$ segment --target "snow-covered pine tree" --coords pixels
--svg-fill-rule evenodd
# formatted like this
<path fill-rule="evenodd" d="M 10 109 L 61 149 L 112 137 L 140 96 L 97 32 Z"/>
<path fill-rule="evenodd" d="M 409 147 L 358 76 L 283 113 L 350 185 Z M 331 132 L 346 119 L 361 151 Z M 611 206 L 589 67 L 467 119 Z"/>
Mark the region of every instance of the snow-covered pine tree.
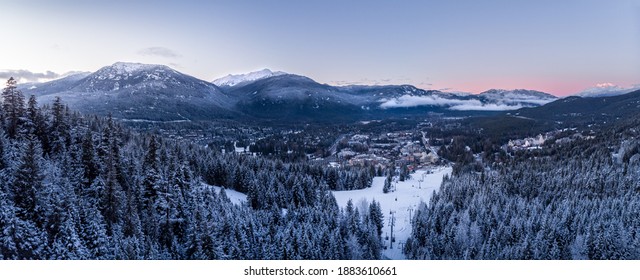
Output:
<path fill-rule="evenodd" d="M 35 137 L 31 136 L 26 142 L 22 149 L 22 156 L 13 181 L 12 188 L 14 196 L 14 204 L 16 208 L 17 216 L 22 219 L 30 221 L 37 222 L 38 218 L 36 211 L 37 200 L 36 195 L 38 190 L 42 188 L 42 183 L 43 177 L 40 169 L 40 165 L 42 160 L 40 146 Z"/>
<path fill-rule="evenodd" d="M 49 129 L 49 133 L 51 146 L 51 150 L 55 153 L 59 153 L 66 149 L 66 147 L 70 145 L 69 125 L 66 114 L 67 110 L 66 106 L 62 102 L 61 97 L 56 97 L 53 102 L 51 110 L 52 112 L 52 117 L 51 124 Z"/>
<path fill-rule="evenodd" d="M 12 138 L 16 138 L 21 126 L 23 125 L 23 119 L 25 115 L 25 111 L 24 96 L 21 91 L 17 89 L 17 82 L 12 76 L 7 82 L 5 87 L 2 92 L 3 102 L 2 106 L 5 120 L 5 129 L 8 137 Z"/>
<path fill-rule="evenodd" d="M 158 184 L 160 180 L 160 173 L 158 159 L 158 151 L 159 147 L 155 136 L 151 135 L 146 153 L 143 164 L 144 180 L 143 178 L 144 201 L 147 206 L 152 206 L 157 196 L 157 192 L 159 187 Z"/>
<path fill-rule="evenodd" d="M 379 201 L 378 203 L 375 199 L 370 203 L 369 208 L 368 219 L 375 225 L 377 234 L 380 237 L 382 233 L 382 229 L 384 224 L 384 216 L 383 216 L 381 207 Z"/>
<path fill-rule="evenodd" d="M 82 140 L 82 145 L 81 143 L 82 150 L 81 159 L 83 170 L 83 183 L 85 187 L 91 186 L 99 173 L 99 167 L 97 161 L 96 155 L 93 142 L 93 135 L 90 130 L 87 130 Z"/>
<path fill-rule="evenodd" d="M 392 183 L 393 177 L 391 172 L 388 172 L 388 174 L 385 180 L 385 182 L 383 188 L 383 193 L 387 193 L 391 191 L 392 187 Z"/>
<path fill-rule="evenodd" d="M 30 134 L 35 135 L 40 142 L 43 152 L 45 155 L 49 153 L 50 149 L 49 138 L 47 132 L 47 125 L 45 117 L 42 112 L 37 103 L 35 96 L 31 95 L 28 100 L 26 112 L 26 122 L 25 126 L 26 134 Z"/>

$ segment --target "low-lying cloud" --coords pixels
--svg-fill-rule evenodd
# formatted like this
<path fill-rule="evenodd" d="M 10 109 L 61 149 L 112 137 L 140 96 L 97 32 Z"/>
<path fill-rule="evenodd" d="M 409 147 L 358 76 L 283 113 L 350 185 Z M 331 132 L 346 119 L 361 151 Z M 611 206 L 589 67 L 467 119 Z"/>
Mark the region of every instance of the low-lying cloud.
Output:
<path fill-rule="evenodd" d="M 50 80 L 58 78 L 62 75 L 51 71 L 47 71 L 43 73 L 32 72 L 27 70 L 4 70 L 0 72 L 0 77 L 3 81 L 7 80 L 12 77 L 21 83 L 32 82 L 40 82 L 44 80 Z"/>
<path fill-rule="evenodd" d="M 432 106 L 445 107 L 450 110 L 463 111 L 497 111 L 516 110 L 525 107 L 526 105 L 510 100 L 504 100 L 509 104 L 503 103 L 483 103 L 479 100 L 475 99 L 452 99 L 435 96 L 418 96 L 404 95 L 394 99 L 383 100 L 380 106 L 382 109 L 397 108 L 405 108 L 423 106 Z M 543 105 L 542 104 L 550 102 L 552 100 L 546 100 L 522 99 L 516 101 L 524 101 L 523 103 Z"/>
<path fill-rule="evenodd" d="M 384 109 L 389 108 L 401 108 L 423 106 L 448 106 L 463 105 L 474 101 L 481 105 L 480 101 L 474 100 L 465 100 L 449 99 L 436 96 L 419 96 L 403 95 L 398 98 L 385 101 L 379 106 Z"/>
<path fill-rule="evenodd" d="M 148 48 L 142 49 L 138 51 L 138 54 L 148 56 L 156 56 L 168 58 L 176 58 L 181 56 L 181 55 L 174 51 L 170 49 L 163 47 L 150 47 Z"/>
<path fill-rule="evenodd" d="M 452 106 L 448 108 L 449 110 L 464 111 L 501 111 L 516 110 L 524 107 L 520 105 L 493 104 L 464 104 Z"/>

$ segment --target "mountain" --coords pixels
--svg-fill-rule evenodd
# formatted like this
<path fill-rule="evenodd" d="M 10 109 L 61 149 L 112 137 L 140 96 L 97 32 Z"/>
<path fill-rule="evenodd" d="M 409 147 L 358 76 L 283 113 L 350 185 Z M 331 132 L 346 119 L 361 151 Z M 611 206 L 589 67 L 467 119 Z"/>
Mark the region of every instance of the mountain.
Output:
<path fill-rule="evenodd" d="M 474 97 L 454 95 L 438 91 L 427 91 L 408 85 L 368 86 L 333 86 L 319 83 L 307 77 L 290 74 L 285 74 L 266 78 L 228 89 L 228 93 L 238 99 L 237 107 L 239 111 L 258 118 L 265 119 L 330 121 L 339 120 L 355 120 L 369 118 L 378 118 L 423 115 L 429 112 L 447 110 L 446 105 L 452 103 L 464 103 Z M 414 103 L 414 99 L 421 99 L 418 103 Z M 438 102 L 430 102 L 436 98 Z"/>
<path fill-rule="evenodd" d="M 513 110 L 525 107 L 534 107 L 542 105 L 557 99 L 555 96 L 542 92 L 529 90 L 497 90 L 493 89 L 477 95 L 469 94 L 450 93 L 433 90 L 426 91 L 409 86 L 404 86 L 404 93 L 396 95 L 386 99 L 382 99 L 381 108 L 398 108 L 402 107 L 406 108 L 423 106 L 440 107 L 455 111 L 500 111 Z"/>
<path fill-rule="evenodd" d="M 301 115 L 305 109 L 315 115 L 316 111 L 330 112 L 340 110 L 361 116 L 405 114 L 422 114 L 426 112 L 439 111 L 497 111 L 513 110 L 525 107 L 535 107 L 556 100 L 555 96 L 539 91 L 519 89 L 513 90 L 504 90 L 492 89 L 478 95 L 442 92 L 437 90 L 423 90 L 410 85 L 364 86 L 360 85 L 340 86 L 332 86 L 318 83 L 307 77 L 265 70 L 239 75 L 229 75 L 214 82 L 234 96 L 240 97 L 239 109 L 249 114 L 272 118 L 279 116 Z M 299 111 L 295 114 L 289 114 L 289 110 Z"/>
<path fill-rule="evenodd" d="M 535 107 L 549 103 L 558 99 L 557 97 L 550 94 L 534 90 L 518 89 L 513 90 L 495 89 L 489 90 L 479 94 L 479 99 L 488 103 L 492 103 L 501 105 L 521 108 L 524 107 Z"/>
<path fill-rule="evenodd" d="M 624 118 L 636 115 L 640 112 L 640 90 L 629 93 L 615 96 L 585 98 L 585 97 L 572 96 L 558 100 L 536 108 L 524 108 L 515 112 L 517 115 L 534 119 L 559 122 L 588 123 L 599 122 Z"/>
<path fill-rule="evenodd" d="M 251 82 L 271 77 L 283 75 L 287 74 L 287 73 L 279 71 L 274 72 L 268 69 L 263 69 L 261 70 L 244 74 L 235 74 L 237 75 L 230 74 L 221 78 L 214 80 L 212 83 L 220 87 L 231 87 L 245 85 Z"/>
<path fill-rule="evenodd" d="M 343 86 L 342 89 L 354 95 L 361 96 L 365 96 L 369 98 L 369 101 L 383 103 L 395 99 L 399 99 L 409 97 L 415 97 L 436 96 L 441 98 L 454 99 L 459 98 L 464 99 L 467 97 L 452 94 L 436 90 L 425 90 L 417 88 L 411 85 L 386 85 L 370 86 L 355 85 L 351 86 Z M 407 108 L 414 105 L 406 104 Z"/>
<path fill-rule="evenodd" d="M 58 79 L 42 83 L 30 83 L 19 85 L 19 89 L 23 91 L 27 96 L 31 94 L 39 95 L 54 94 L 60 92 L 66 91 L 73 87 L 78 81 L 90 75 L 92 72 L 74 72 Z"/>
<path fill-rule="evenodd" d="M 530 90 L 490 90 L 478 95 L 442 92 L 437 90 L 424 90 L 408 85 L 364 86 L 359 85 L 343 86 L 333 86 L 319 83 L 307 77 L 287 74 L 261 79 L 228 89 L 229 94 L 239 99 L 237 108 L 244 113 L 260 118 L 301 120 L 306 119 L 322 120 L 400 117 L 425 115 L 430 112 L 452 115 L 473 115 L 538 106 L 556 100 L 555 96 L 542 92 Z"/>
<path fill-rule="evenodd" d="M 481 128 L 488 135 L 508 139 L 510 135 L 534 135 L 556 129 L 581 127 L 591 129 L 608 126 L 614 122 L 636 118 L 640 111 L 640 89 L 633 92 L 616 96 L 602 97 L 587 97 L 571 96 L 554 101 L 538 107 L 524 108 L 495 116 L 472 118 L 466 121 L 473 126 Z"/>
<path fill-rule="evenodd" d="M 632 87 L 628 88 L 623 87 L 609 83 L 602 83 L 598 84 L 579 93 L 575 94 L 576 96 L 587 97 L 603 97 L 620 95 L 632 92 L 640 89 L 640 85 L 636 85 Z"/>
<path fill-rule="evenodd" d="M 289 74 L 283 74 L 262 79 L 229 89 L 228 93 L 238 99 L 236 108 L 243 113 L 262 119 L 279 119 L 296 121 L 303 120 L 311 120 L 328 121 L 338 119 L 348 119 L 359 118 L 363 110 L 360 106 L 365 100 L 335 87 L 318 83 L 307 77 Z"/>
<path fill-rule="evenodd" d="M 112 65 L 104 67 L 82 78 L 76 77 L 41 84 L 25 91 L 25 94 L 33 94 L 39 97 L 40 102 L 50 102 L 55 96 L 59 96 L 72 108 L 82 112 L 106 115 L 110 113 L 117 118 L 140 120 L 159 120 L 166 121 L 189 120 L 200 120 L 221 117 L 228 117 L 234 115 L 231 111 L 233 100 L 216 86 L 212 84 L 184 74 L 166 66 L 119 62 Z"/>
<path fill-rule="evenodd" d="M 335 86 L 319 83 L 308 77 L 265 69 L 247 74 L 229 75 L 210 83 L 179 72 L 166 66 L 119 62 L 92 73 L 83 73 L 44 83 L 23 87 L 24 94 L 35 94 L 43 104 L 51 101 L 58 95 L 73 109 L 83 112 L 106 115 L 110 113 L 117 118 L 133 120 L 165 121 L 210 120 L 222 118 L 241 119 L 249 118 L 256 121 L 296 122 L 300 121 L 315 122 L 349 121 L 376 118 L 423 116 L 430 113 L 437 113 L 459 116 L 491 114 L 501 111 L 537 106 L 556 100 L 554 96 L 542 92 L 527 90 L 490 90 L 477 95 L 471 94 L 450 93 L 436 90 L 423 90 L 410 85 L 361 86 Z"/>

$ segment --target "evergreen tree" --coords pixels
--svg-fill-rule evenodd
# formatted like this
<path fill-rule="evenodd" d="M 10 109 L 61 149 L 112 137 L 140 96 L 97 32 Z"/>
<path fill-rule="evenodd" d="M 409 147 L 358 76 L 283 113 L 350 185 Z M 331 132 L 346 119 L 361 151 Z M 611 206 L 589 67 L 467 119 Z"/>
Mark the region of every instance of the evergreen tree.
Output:
<path fill-rule="evenodd" d="M 35 96 L 31 95 L 29 98 L 27 105 L 27 116 L 26 129 L 28 134 L 35 135 L 38 140 L 39 140 L 44 154 L 48 154 L 50 149 L 49 145 L 49 141 L 47 133 L 47 127 L 46 120 L 40 109 L 38 106 Z"/>
<path fill-rule="evenodd" d="M 94 181 L 99 174 L 99 167 L 96 161 L 96 156 L 93 143 L 93 137 L 91 131 L 88 129 L 82 141 L 82 153 L 81 158 L 83 170 L 83 183 L 85 187 L 89 187 Z"/>
<path fill-rule="evenodd" d="M 101 174 L 102 190 L 100 197 L 100 210 L 106 222 L 106 229 L 109 234 L 116 234 L 116 231 L 120 229 L 122 216 L 124 215 L 124 193 L 121 185 L 118 179 L 118 171 L 121 164 L 119 150 L 115 148 L 117 140 L 113 137 L 112 133 L 107 135 L 111 136 L 107 140 L 107 145 L 106 157 L 103 166 L 104 170 Z"/>
<path fill-rule="evenodd" d="M 66 117 L 67 108 L 62 102 L 61 97 L 56 97 L 52 105 L 52 121 L 49 132 L 50 134 L 51 148 L 54 153 L 59 153 L 64 150 L 69 146 L 70 142 L 69 124 Z"/>
<path fill-rule="evenodd" d="M 12 76 L 7 82 L 2 94 L 3 100 L 3 106 L 2 106 L 5 119 L 5 127 L 8 138 L 16 138 L 20 129 L 23 124 L 23 119 L 25 115 L 25 110 L 24 97 L 21 91 L 17 89 L 17 82 Z"/>
<path fill-rule="evenodd" d="M 393 179 L 392 174 L 393 173 L 389 172 L 386 179 L 385 178 L 385 182 L 383 186 L 383 193 L 387 193 L 391 191 L 392 189 L 392 181 Z"/>
<path fill-rule="evenodd" d="M 400 181 L 404 181 L 410 179 L 410 173 L 408 168 L 407 165 L 403 164 L 400 169 L 399 179 Z"/>
<path fill-rule="evenodd" d="M 86 248 L 91 259 L 107 259 L 111 258 L 111 250 L 112 250 L 107 233 L 106 227 L 104 223 L 104 219 L 97 207 L 93 204 L 84 203 L 80 209 L 80 223 L 81 225 L 78 230 L 80 238 Z"/>
<path fill-rule="evenodd" d="M 160 180 L 160 175 L 158 157 L 158 144 L 154 135 L 152 135 L 149 141 L 146 155 L 144 159 L 143 165 L 143 169 L 145 174 L 142 184 L 143 184 L 145 204 L 152 205 L 157 197 L 158 188 L 159 188 L 158 184 Z"/>
<path fill-rule="evenodd" d="M 36 196 L 37 191 L 41 189 L 43 177 L 40 170 L 41 152 L 40 147 L 33 137 L 27 141 L 26 145 L 23 149 L 20 165 L 18 166 L 13 184 L 14 202 L 17 209 L 17 214 L 19 218 L 35 222 L 37 217 L 36 208 L 37 201 Z"/>
<path fill-rule="evenodd" d="M 7 142 L 4 133 L 3 129 L 0 129 L 0 181 L 5 182 L 6 182 L 6 173 L 2 171 L 8 166 L 7 162 L 5 158 L 5 154 Z M 1 183 L 0 186 L 2 186 Z"/>
<path fill-rule="evenodd" d="M 30 260 L 45 259 L 49 258 L 46 252 L 47 244 L 47 237 L 45 232 L 44 232 L 32 222 L 24 220 L 14 216 L 9 216 L 5 223 L 2 235 L 2 254 L 4 259 Z"/>
<path fill-rule="evenodd" d="M 123 206 L 124 198 L 122 189 L 116 178 L 116 174 L 114 165 L 110 164 L 103 180 L 104 182 L 104 190 L 102 194 L 100 203 L 102 214 L 106 222 L 107 231 L 111 234 L 116 230 L 120 223 L 123 215 Z"/>
<path fill-rule="evenodd" d="M 376 201 L 374 200 L 370 203 L 369 208 L 369 219 L 373 224 L 375 226 L 376 230 L 378 236 L 381 236 L 382 232 L 382 229 L 384 225 L 384 218 L 380 204 Z"/>
<path fill-rule="evenodd" d="M 78 233 L 80 218 L 77 206 L 78 200 L 71 186 L 66 177 L 60 177 L 57 168 L 49 168 L 49 174 L 45 175 L 53 184 L 46 184 L 40 196 L 39 201 L 43 201 L 42 210 L 44 218 L 44 227 L 49 238 L 49 258 L 65 260 L 74 259 L 85 259 L 90 257 L 86 248 L 82 242 Z"/>
<path fill-rule="evenodd" d="M 15 215 L 15 209 L 9 198 L 8 199 L 4 189 L 4 180 L 0 184 L 0 258 L 5 259 L 10 259 L 15 258 L 17 248 L 14 240 L 12 236 L 8 235 L 10 228 L 15 222 L 17 218 Z"/>

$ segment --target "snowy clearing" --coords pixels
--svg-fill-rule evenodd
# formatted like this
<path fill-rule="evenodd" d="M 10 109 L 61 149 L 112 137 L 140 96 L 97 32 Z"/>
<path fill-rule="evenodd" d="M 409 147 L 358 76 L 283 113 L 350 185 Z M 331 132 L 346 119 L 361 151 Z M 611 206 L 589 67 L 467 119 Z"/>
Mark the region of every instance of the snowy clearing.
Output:
<path fill-rule="evenodd" d="M 404 259 L 406 258 L 402 251 L 402 247 L 411 233 L 411 225 L 409 216 L 413 217 L 414 212 L 422 201 L 428 202 L 434 191 L 438 190 L 445 174 L 451 174 L 452 167 L 436 167 L 436 168 L 424 170 L 419 170 L 412 174 L 410 179 L 403 182 L 395 181 L 391 184 L 396 186 L 396 190 L 385 194 L 382 190 L 384 185 L 385 177 L 374 177 L 371 187 L 366 189 L 349 191 L 334 191 L 333 193 L 340 207 L 346 207 L 348 200 L 351 199 L 354 205 L 359 208 L 361 214 L 363 210 L 362 207 L 369 204 L 374 199 L 380 203 L 385 221 L 382 234 L 384 246 L 388 247 L 383 252 L 383 258 L 394 259 Z M 390 235 L 390 211 L 394 211 L 395 222 L 394 231 L 395 241 L 392 250 L 389 245 L 390 238 L 385 238 Z"/>
<path fill-rule="evenodd" d="M 383 244 L 388 248 L 382 251 L 383 258 L 394 259 L 404 259 L 406 258 L 402 251 L 402 247 L 411 233 L 411 229 L 410 214 L 412 218 L 421 201 L 422 202 L 428 202 L 434 191 L 438 191 L 442 181 L 443 176 L 446 174 L 450 175 L 452 171 L 452 167 L 436 167 L 431 169 L 419 170 L 412 174 L 410 179 L 403 182 L 398 181 L 396 176 L 392 184 L 396 190 L 385 194 L 382 191 L 386 177 L 374 177 L 371 187 L 362 190 L 342 191 L 334 191 L 332 192 L 335 197 L 337 202 L 340 207 L 346 207 L 348 200 L 351 199 L 355 207 L 358 207 L 358 212 L 368 211 L 368 204 L 375 199 L 381 206 L 385 221 L 382 234 L 383 240 Z M 233 204 L 240 205 L 247 202 L 247 195 L 230 189 L 225 189 L 227 196 Z M 390 212 L 394 210 L 395 223 L 393 233 L 395 240 L 393 244 L 393 248 L 390 247 Z M 203 184 L 205 186 L 211 187 L 219 193 L 222 187 Z"/>
<path fill-rule="evenodd" d="M 226 188 L 225 187 L 225 191 L 227 196 L 233 204 L 240 205 L 247 202 L 247 195 L 240 192 Z M 211 186 L 203 183 L 204 186 L 207 186 L 213 188 L 219 195 L 219 193 L 222 188 L 223 187 L 215 186 Z"/>

